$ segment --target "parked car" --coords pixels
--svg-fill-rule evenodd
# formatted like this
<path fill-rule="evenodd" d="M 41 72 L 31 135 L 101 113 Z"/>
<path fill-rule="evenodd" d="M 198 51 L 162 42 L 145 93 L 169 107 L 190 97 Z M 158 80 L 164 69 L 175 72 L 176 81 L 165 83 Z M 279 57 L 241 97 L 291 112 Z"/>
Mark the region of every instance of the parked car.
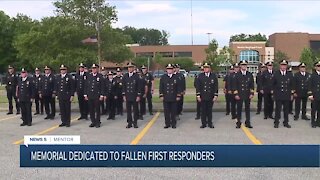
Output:
<path fill-rule="evenodd" d="M 218 74 L 218 78 L 224 78 L 226 76 L 226 72 L 219 72 Z"/>
<path fill-rule="evenodd" d="M 186 76 L 187 78 L 188 72 L 186 70 L 182 69 L 181 68 L 179 72 L 183 74 L 185 78 Z"/>
<path fill-rule="evenodd" d="M 188 73 L 188 77 L 194 77 L 201 73 L 201 71 L 191 71 Z"/>
<path fill-rule="evenodd" d="M 162 70 L 155 70 L 153 74 L 154 78 L 160 78 L 161 76 L 165 74 L 166 73 Z"/>

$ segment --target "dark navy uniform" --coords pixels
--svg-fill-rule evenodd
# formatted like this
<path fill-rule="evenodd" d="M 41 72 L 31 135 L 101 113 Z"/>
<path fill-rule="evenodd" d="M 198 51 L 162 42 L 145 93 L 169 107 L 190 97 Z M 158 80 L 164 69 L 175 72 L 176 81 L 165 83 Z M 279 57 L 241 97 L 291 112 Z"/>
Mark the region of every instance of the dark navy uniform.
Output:
<path fill-rule="evenodd" d="M 308 92 L 309 98 L 311 95 L 314 99 L 312 100 L 311 111 L 311 125 L 314 129 L 316 126 L 320 127 L 320 71 L 315 71 L 311 76 L 311 77 L 308 84 Z M 316 65 L 316 66 L 320 66 L 320 62 L 319 61 Z"/>
<path fill-rule="evenodd" d="M 85 88 L 84 92 L 85 92 L 84 96 L 87 97 L 90 114 L 91 124 L 89 127 L 95 127 L 99 128 L 101 123 L 100 120 L 101 113 L 100 110 L 100 103 L 102 103 L 102 101 L 104 94 L 104 84 L 103 75 L 99 73 L 94 74 L 90 72 L 87 77 L 87 81 L 85 83 Z M 91 67 L 95 68 L 98 68 L 98 65 L 95 64 Z"/>
<path fill-rule="evenodd" d="M 252 73 L 251 73 L 247 71 L 239 71 L 236 76 L 233 87 L 234 87 L 234 94 L 235 96 L 239 96 L 240 100 L 236 100 L 237 102 L 237 126 L 235 127 L 240 128 L 241 126 L 242 112 L 243 102 L 245 106 L 245 111 L 246 119 L 245 123 L 246 127 L 251 128 L 252 128 L 250 120 L 250 103 L 251 101 L 250 96 L 254 96 L 254 81 Z"/>
<path fill-rule="evenodd" d="M 232 93 L 231 85 L 230 83 L 232 74 L 228 74 L 224 77 L 223 82 L 224 80 L 224 89 L 226 104 L 226 115 L 229 115 L 231 111 L 231 104 L 233 96 Z"/>
<path fill-rule="evenodd" d="M 51 74 L 45 74 L 42 79 L 40 85 L 40 94 L 44 101 L 45 110 L 47 117 L 44 119 L 54 119 L 55 115 L 56 108 L 55 107 L 55 93 L 54 89 L 55 81 L 55 76 Z M 44 69 L 48 69 L 47 65 Z"/>
<path fill-rule="evenodd" d="M 201 101 L 200 103 L 197 99 L 196 115 L 196 118 L 194 119 L 199 120 L 201 115 L 201 113 L 200 115 L 201 111 Z M 198 77 L 200 76 L 196 75 L 195 74 L 194 83 L 194 88 L 197 88 L 198 84 L 197 86 L 198 82 Z"/>
<path fill-rule="evenodd" d="M 294 82 L 292 73 L 287 72 L 283 72 L 279 70 L 275 72 L 273 80 L 273 94 L 275 102 L 276 102 L 275 115 L 274 128 L 278 128 L 279 122 L 281 115 L 281 111 L 283 106 L 284 119 L 283 124 L 286 128 L 290 128 L 288 116 L 289 110 L 289 104 L 293 95 L 294 91 Z M 285 62 L 281 62 L 287 64 L 289 64 Z"/>
<path fill-rule="evenodd" d="M 106 106 L 108 107 L 109 117 L 106 119 L 111 120 L 111 119 L 114 120 L 115 118 L 115 103 L 116 105 L 115 97 L 117 93 L 116 90 L 116 83 L 114 79 L 109 79 L 108 76 L 105 80 L 105 86 L 104 90 L 105 90 L 104 96 L 106 97 Z M 109 72 L 108 75 L 113 75 L 113 73 L 111 72 Z"/>
<path fill-rule="evenodd" d="M 12 99 L 14 99 L 16 104 L 17 115 L 18 114 L 20 114 L 20 110 L 19 103 L 17 100 L 16 94 L 16 90 L 18 83 L 19 76 L 17 74 L 13 73 L 14 74 L 7 73 L 5 80 L 7 95 L 8 100 L 9 104 L 9 112 L 6 114 L 13 114 L 13 106 Z M 13 67 L 11 66 L 9 66 L 9 69 L 13 69 Z"/>
<path fill-rule="evenodd" d="M 176 77 L 178 81 L 178 82 L 180 85 L 182 89 L 182 91 L 180 99 L 177 104 L 177 115 L 181 115 L 182 114 L 184 99 L 184 93 L 186 90 L 186 82 L 185 78 L 183 74 L 179 72 L 176 73 Z M 178 66 L 180 65 L 175 65 Z"/>
<path fill-rule="evenodd" d="M 43 114 L 44 106 L 44 102 L 42 97 L 41 99 L 39 95 L 40 93 L 40 89 L 41 81 L 43 77 L 41 74 L 35 75 L 37 74 L 33 75 L 33 79 L 34 81 L 33 83 L 35 87 L 35 99 L 36 111 L 35 115 L 38 114 Z M 36 70 L 39 70 L 37 67 Z"/>
<path fill-rule="evenodd" d="M 236 80 L 236 76 L 238 72 L 233 72 L 235 73 L 230 74 L 229 81 L 226 83 L 230 84 L 230 88 L 232 92 L 231 96 L 230 94 L 231 104 L 231 113 L 232 119 L 236 119 L 237 117 L 237 107 L 236 105 L 237 103 L 234 97 L 235 97 L 234 93 L 234 89 L 236 89 L 232 86 L 234 85 Z"/>
<path fill-rule="evenodd" d="M 179 79 L 178 75 L 174 74 L 171 74 L 171 77 L 167 74 L 161 76 L 160 80 L 159 89 L 159 94 L 160 98 L 163 98 L 163 103 L 165 119 L 165 128 L 167 128 L 171 126 L 172 128 L 176 128 L 176 123 L 177 103 L 177 98 L 180 98 L 183 91 L 183 89 L 180 85 L 179 83 Z M 172 65 L 168 64 L 167 68 L 172 68 Z"/>
<path fill-rule="evenodd" d="M 255 114 L 260 114 L 260 113 L 262 109 L 263 93 L 261 93 L 261 90 L 263 90 L 262 87 L 262 77 L 263 72 L 259 71 L 256 76 L 256 91 L 258 95 L 257 109 L 257 113 Z"/>
<path fill-rule="evenodd" d="M 308 97 L 308 86 L 311 75 L 307 72 L 297 72 L 294 77 L 295 93 L 295 114 L 294 119 L 297 121 L 300 115 L 300 110 L 302 110 L 302 114 L 301 118 L 306 120 L 310 120 L 306 115 L 306 108 Z M 302 109 L 301 106 L 301 101 L 302 103 Z"/>
<path fill-rule="evenodd" d="M 134 128 L 138 128 L 137 123 L 137 121 L 139 117 L 138 106 L 137 97 L 141 98 L 142 92 L 141 94 L 142 89 L 141 84 L 141 79 L 140 79 L 138 74 L 131 72 L 133 73 L 126 73 L 123 77 L 123 96 L 124 96 L 126 100 L 127 118 L 127 124 L 128 122 L 127 128 L 131 128 L 133 124 Z M 133 114 L 134 114 L 132 119 L 132 107 L 133 109 Z M 132 65 L 131 63 L 130 66 Z"/>
<path fill-rule="evenodd" d="M 123 115 L 123 97 L 122 93 L 123 89 L 123 84 L 122 80 L 123 76 L 115 76 L 114 79 L 116 86 L 116 95 L 115 93 L 116 98 L 115 102 L 116 110 L 116 114 L 118 115 L 120 115 L 118 114 Z M 120 68 L 119 71 L 121 71 Z"/>
<path fill-rule="evenodd" d="M 153 114 L 153 110 L 152 97 L 153 90 L 152 88 L 152 84 L 154 80 L 154 78 L 152 74 L 148 72 L 145 74 L 142 73 L 143 77 L 146 79 L 147 89 L 146 99 L 148 103 L 148 110 L 151 116 Z M 144 103 L 144 109 L 147 109 L 145 108 L 146 104 L 147 103 Z M 147 110 L 144 110 L 144 114 L 146 113 L 145 111 Z M 145 68 L 144 66 L 141 68 Z"/>
<path fill-rule="evenodd" d="M 76 88 L 75 88 L 77 93 L 79 106 L 80 112 L 81 117 L 80 115 L 79 121 L 81 119 L 86 119 L 88 118 L 88 114 L 89 110 L 88 103 L 84 98 L 84 93 L 85 85 L 88 75 L 88 73 L 86 72 L 78 72 L 75 76 L 75 84 Z M 84 64 L 79 64 L 82 65 Z"/>
<path fill-rule="evenodd" d="M 148 80 L 141 74 L 139 74 L 140 81 L 141 85 L 141 97 L 138 108 L 139 108 L 139 119 L 143 120 L 143 115 L 147 114 L 146 113 L 146 101 L 148 90 L 147 82 Z"/>
<path fill-rule="evenodd" d="M 196 90 L 197 98 L 199 98 L 200 96 L 201 102 L 201 118 L 202 126 L 199 128 L 203 128 L 207 126 L 211 128 L 214 128 L 212 120 L 212 108 L 214 103 L 213 98 L 218 96 L 218 79 L 215 73 L 211 73 L 209 72 L 207 73 L 201 73 L 198 78 Z M 207 62 L 204 66 L 205 69 L 207 65 L 208 66 Z"/>
<path fill-rule="evenodd" d="M 55 89 L 57 97 L 58 97 L 62 124 L 60 124 L 60 127 L 64 126 L 69 127 L 70 127 L 71 115 L 71 98 L 73 98 L 75 90 L 75 83 L 73 77 L 69 74 L 65 74 L 63 75 L 61 74 L 56 76 L 56 80 Z M 62 69 L 66 67 L 62 65 L 60 68 L 61 69 Z"/>
<path fill-rule="evenodd" d="M 31 126 L 32 124 L 32 112 L 31 107 L 32 103 L 32 99 L 34 99 L 35 95 L 35 86 L 34 86 L 32 78 L 28 77 L 24 77 L 26 78 L 20 78 L 18 85 L 18 88 L 17 93 L 19 101 L 21 108 L 21 115 L 23 123 L 22 122 L 21 126 L 25 126 L 26 125 Z"/>
<path fill-rule="evenodd" d="M 274 78 L 273 70 L 270 70 L 270 71 L 267 69 L 262 73 L 261 82 L 262 87 L 261 87 L 263 91 L 264 103 L 264 119 L 270 118 L 273 119 L 274 103 L 272 96 L 272 90 Z"/>

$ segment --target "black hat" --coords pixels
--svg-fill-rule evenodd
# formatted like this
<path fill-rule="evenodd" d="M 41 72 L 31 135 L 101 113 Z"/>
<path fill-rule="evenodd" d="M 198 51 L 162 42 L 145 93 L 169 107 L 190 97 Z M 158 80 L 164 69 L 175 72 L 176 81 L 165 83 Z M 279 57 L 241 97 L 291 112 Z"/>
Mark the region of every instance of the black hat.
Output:
<path fill-rule="evenodd" d="M 202 70 L 205 68 L 201 65 L 199 68 Z"/>
<path fill-rule="evenodd" d="M 147 69 L 147 68 L 144 64 L 143 66 L 142 64 L 141 69 Z"/>
<path fill-rule="evenodd" d="M 313 65 L 317 66 L 320 66 L 320 60 L 319 62 L 317 62 Z"/>
<path fill-rule="evenodd" d="M 210 64 L 206 62 L 206 63 L 203 64 L 203 67 L 206 68 L 210 68 Z"/>
<path fill-rule="evenodd" d="M 91 68 L 99 68 L 99 65 L 98 65 L 94 63 Z"/>
<path fill-rule="evenodd" d="M 105 67 L 103 66 L 102 65 L 101 70 L 105 70 Z"/>
<path fill-rule="evenodd" d="M 60 70 L 66 70 L 68 68 L 66 66 L 62 64 L 60 67 Z"/>
<path fill-rule="evenodd" d="M 266 66 L 271 65 L 273 65 L 273 62 L 271 61 L 269 61 L 265 63 Z"/>
<path fill-rule="evenodd" d="M 41 70 L 37 67 L 36 66 L 35 71 L 39 71 Z"/>
<path fill-rule="evenodd" d="M 14 67 L 10 65 L 9 64 L 8 69 L 14 69 Z"/>
<path fill-rule="evenodd" d="M 236 63 L 233 65 L 234 67 L 235 68 L 239 67 L 239 63 Z"/>
<path fill-rule="evenodd" d="M 280 65 L 288 65 L 288 61 L 284 60 L 283 59 L 280 63 Z"/>
<path fill-rule="evenodd" d="M 121 72 L 122 71 L 120 67 L 117 67 L 116 71 L 119 72 Z"/>
<path fill-rule="evenodd" d="M 240 65 L 247 65 L 248 63 L 249 62 L 245 60 L 241 60 L 243 61 L 240 61 Z"/>
<path fill-rule="evenodd" d="M 113 72 L 112 71 L 108 71 L 108 75 L 113 75 Z"/>
<path fill-rule="evenodd" d="M 301 63 L 300 62 L 299 67 L 306 67 L 306 64 L 305 63 Z"/>
<path fill-rule="evenodd" d="M 126 64 L 128 65 L 126 66 L 130 67 L 134 67 L 135 65 L 131 62 L 130 62 Z"/>
<path fill-rule="evenodd" d="M 180 65 L 179 64 L 175 64 L 175 68 L 180 68 Z"/>
<path fill-rule="evenodd" d="M 168 64 L 166 67 L 166 69 L 173 69 L 175 67 L 171 64 Z"/>
<path fill-rule="evenodd" d="M 22 68 L 21 71 L 21 73 L 23 73 L 27 72 L 25 68 Z"/>
<path fill-rule="evenodd" d="M 81 64 L 80 62 L 79 67 L 83 67 L 84 69 L 85 66 L 82 62 Z"/>
<path fill-rule="evenodd" d="M 265 64 L 261 62 L 260 63 L 260 67 L 263 68 L 265 67 Z"/>
<path fill-rule="evenodd" d="M 45 70 L 49 70 L 52 69 L 48 66 L 45 66 L 44 69 Z"/>
<path fill-rule="evenodd" d="M 232 66 L 231 65 L 230 70 L 234 70 L 234 66 Z"/>

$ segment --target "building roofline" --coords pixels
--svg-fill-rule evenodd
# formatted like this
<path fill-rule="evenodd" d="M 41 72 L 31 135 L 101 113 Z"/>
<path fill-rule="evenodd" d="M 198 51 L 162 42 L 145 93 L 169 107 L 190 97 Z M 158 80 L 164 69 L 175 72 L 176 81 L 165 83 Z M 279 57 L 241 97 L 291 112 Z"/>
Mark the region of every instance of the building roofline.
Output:
<path fill-rule="evenodd" d="M 234 42 L 230 42 L 230 44 L 264 44 L 268 41 L 232 41 Z"/>

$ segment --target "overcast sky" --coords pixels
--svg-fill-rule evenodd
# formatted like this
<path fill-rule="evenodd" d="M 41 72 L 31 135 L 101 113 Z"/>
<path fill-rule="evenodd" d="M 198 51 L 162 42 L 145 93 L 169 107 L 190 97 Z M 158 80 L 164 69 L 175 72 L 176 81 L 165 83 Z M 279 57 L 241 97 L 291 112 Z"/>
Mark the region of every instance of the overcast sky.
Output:
<path fill-rule="evenodd" d="M 231 35 L 242 33 L 259 33 L 269 35 L 275 32 L 284 32 L 293 31 L 315 33 L 320 33 L 320 22 L 319 24 L 320 14 L 319 9 L 320 5 L 320 1 L 259 1 L 248 0 L 246 1 L 226 1 L 208 0 L 204 1 L 192 0 L 156 1 L 146 0 L 142 1 L 132 0 L 110 0 L 109 3 L 117 7 L 119 21 L 113 27 L 133 26 L 137 28 L 155 28 L 161 30 L 165 30 L 170 33 L 169 44 L 191 44 L 191 3 L 192 1 L 193 23 L 193 44 L 208 44 L 208 37 L 207 33 L 212 33 L 209 38 L 214 38 L 218 40 L 220 46 L 227 45 Z M 23 1 L 13 0 L 0 0 L 0 9 L 10 16 L 14 16 L 18 13 L 26 14 L 32 18 L 37 19 L 47 16 L 54 16 L 54 7 L 51 0 L 27 0 Z"/>

